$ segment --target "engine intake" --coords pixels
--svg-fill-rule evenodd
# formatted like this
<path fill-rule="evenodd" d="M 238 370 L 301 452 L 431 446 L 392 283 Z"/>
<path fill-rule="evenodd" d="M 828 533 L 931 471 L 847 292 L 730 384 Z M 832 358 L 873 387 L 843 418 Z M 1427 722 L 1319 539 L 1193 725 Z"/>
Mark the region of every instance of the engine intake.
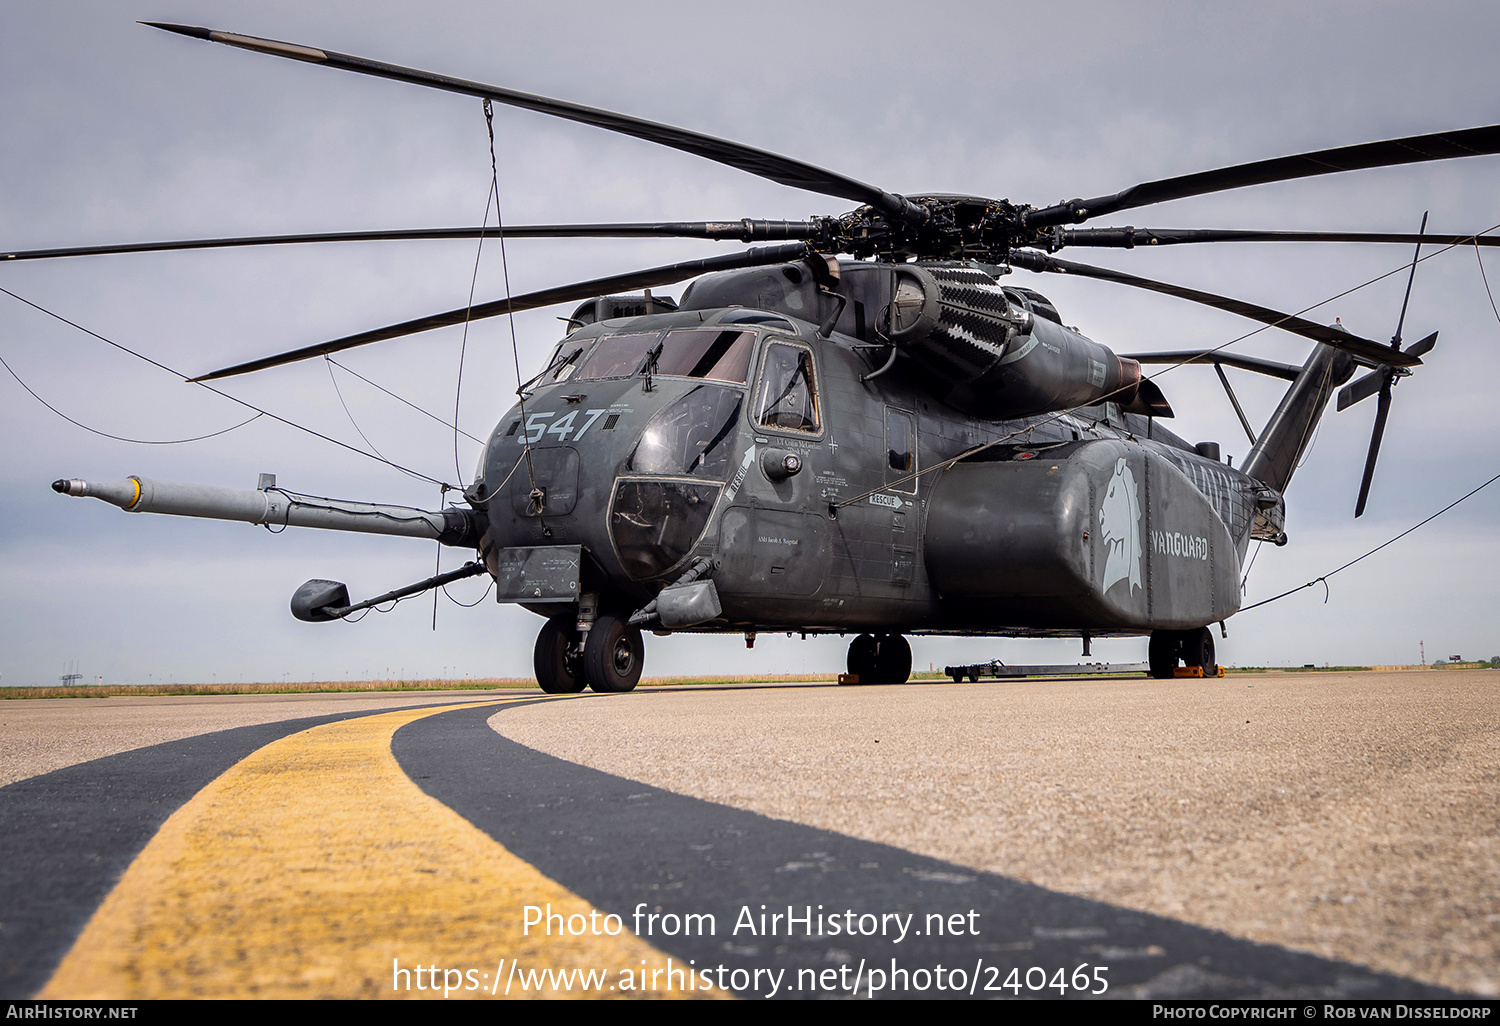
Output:
<path fill-rule="evenodd" d="M 1140 365 L 1058 323 L 1052 305 L 1029 291 L 1004 288 L 990 274 L 969 265 L 900 265 L 891 304 L 891 341 L 947 390 L 944 401 L 964 411 L 988 418 L 1025 416 L 1110 400 L 1127 407 L 1135 401 L 1141 380 Z"/>

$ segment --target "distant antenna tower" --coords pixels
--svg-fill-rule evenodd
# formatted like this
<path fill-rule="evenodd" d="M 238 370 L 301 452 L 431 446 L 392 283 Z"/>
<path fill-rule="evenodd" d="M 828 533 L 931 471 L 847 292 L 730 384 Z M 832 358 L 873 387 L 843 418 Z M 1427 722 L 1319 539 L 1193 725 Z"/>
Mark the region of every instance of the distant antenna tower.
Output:
<path fill-rule="evenodd" d="M 1421 665 L 1425 666 L 1425 645 L 1423 641 L 1419 640 L 1419 653 Z"/>
<path fill-rule="evenodd" d="M 82 674 L 77 671 L 75 661 L 70 672 L 69 665 L 65 663 L 65 672 L 60 678 L 64 686 L 72 686 L 82 679 Z"/>

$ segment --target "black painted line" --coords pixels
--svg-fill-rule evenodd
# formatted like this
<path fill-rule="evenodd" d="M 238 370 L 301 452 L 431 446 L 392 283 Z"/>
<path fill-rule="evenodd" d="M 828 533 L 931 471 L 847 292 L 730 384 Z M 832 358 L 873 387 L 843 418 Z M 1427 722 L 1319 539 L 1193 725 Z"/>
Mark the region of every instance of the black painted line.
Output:
<path fill-rule="evenodd" d="M 781 997 L 842 996 L 840 991 L 787 990 L 798 981 L 851 980 L 858 968 L 927 970 L 928 990 L 915 989 L 922 977 L 909 977 L 904 997 L 969 996 L 932 990 L 934 968 L 963 971 L 977 996 L 1014 996 L 1001 986 L 1016 968 L 1022 996 L 1060 996 L 1057 989 L 1029 990 L 1024 986 L 1030 967 L 1053 971 L 1108 965 L 1109 998 L 1452 998 L 1455 991 L 1067 894 L 878 844 L 681 795 L 561 760 L 501 737 L 486 725 L 495 707 L 439 713 L 404 726 L 393 737 L 392 750 L 401 766 L 420 787 L 549 877 L 632 928 L 635 913 L 714 915 L 714 936 L 640 934 L 654 946 L 699 968 L 785 970 Z M 792 935 L 760 936 L 761 904 L 771 913 L 810 915 L 912 913 L 912 929 L 921 930 L 929 913 L 960 917 L 944 924 L 963 928 L 960 936 L 827 936 L 812 936 L 798 923 Z M 734 929 L 746 909 L 757 930 Z"/>
<path fill-rule="evenodd" d="M 45 984 L 94 912 L 165 821 L 199 791 L 233 765 L 265 745 L 316 725 L 414 707 L 395 706 L 279 721 L 224 730 L 120 753 L 28 778 L 0 788 L 0 997 L 28 998 Z"/>

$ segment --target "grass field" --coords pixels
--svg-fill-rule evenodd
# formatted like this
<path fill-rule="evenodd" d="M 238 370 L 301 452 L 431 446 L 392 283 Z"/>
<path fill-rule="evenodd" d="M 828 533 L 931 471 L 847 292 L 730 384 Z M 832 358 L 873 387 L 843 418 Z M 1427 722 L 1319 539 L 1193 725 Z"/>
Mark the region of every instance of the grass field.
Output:
<path fill-rule="evenodd" d="M 311 693 L 448 691 L 481 691 L 537 688 L 533 678 L 493 678 L 483 679 L 445 680 L 441 679 L 310 682 L 72 686 L 21 686 L 0 688 L 0 699 L 121 697 L 126 696 L 221 695 Z M 817 681 L 834 681 L 838 676 L 830 674 L 791 674 L 695 677 L 643 677 L 639 686 L 666 686 Z M 912 679 L 935 679 L 942 674 L 914 673 Z"/>
<path fill-rule="evenodd" d="M 531 677 L 451 680 L 444 679 L 250 683 L 71 686 L 24 686 L 0 687 L 0 699 L 87 698 L 142 696 L 280 694 L 311 693 L 527 690 L 538 687 Z M 778 675 L 643 677 L 639 686 L 705 686 L 745 683 L 831 682 L 837 680 L 836 674 L 786 674 Z M 1434 663 L 1427 666 L 1225 667 L 1228 673 L 1292 672 L 1299 673 L 1421 669 L 1474 669 L 1492 666 L 1487 662 Z M 947 679 L 943 672 L 913 672 L 912 681 Z"/>

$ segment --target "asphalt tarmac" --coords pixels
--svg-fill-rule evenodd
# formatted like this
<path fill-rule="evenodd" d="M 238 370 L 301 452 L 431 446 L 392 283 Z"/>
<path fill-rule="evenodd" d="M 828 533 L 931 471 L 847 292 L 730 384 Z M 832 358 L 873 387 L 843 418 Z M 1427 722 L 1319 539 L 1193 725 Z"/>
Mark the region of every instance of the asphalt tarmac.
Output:
<path fill-rule="evenodd" d="M 1487 671 L 1237 675 L 1219 680 L 1063 680 L 861 688 L 823 686 L 645 689 L 624 696 L 344 695 L 32 701 L 0 703 L 0 991 L 7 996 L 434 996 L 395 970 L 439 964 L 452 997 L 506 994 L 577 993 L 578 982 L 527 989 L 525 973 L 541 967 L 608 970 L 595 996 L 693 996 L 995 996 L 1070 996 L 1149 997 L 1493 996 L 1500 992 L 1500 674 Z M 526 905 L 567 914 L 551 937 L 525 927 Z M 582 926 L 592 911 L 620 916 L 615 934 Z"/>

